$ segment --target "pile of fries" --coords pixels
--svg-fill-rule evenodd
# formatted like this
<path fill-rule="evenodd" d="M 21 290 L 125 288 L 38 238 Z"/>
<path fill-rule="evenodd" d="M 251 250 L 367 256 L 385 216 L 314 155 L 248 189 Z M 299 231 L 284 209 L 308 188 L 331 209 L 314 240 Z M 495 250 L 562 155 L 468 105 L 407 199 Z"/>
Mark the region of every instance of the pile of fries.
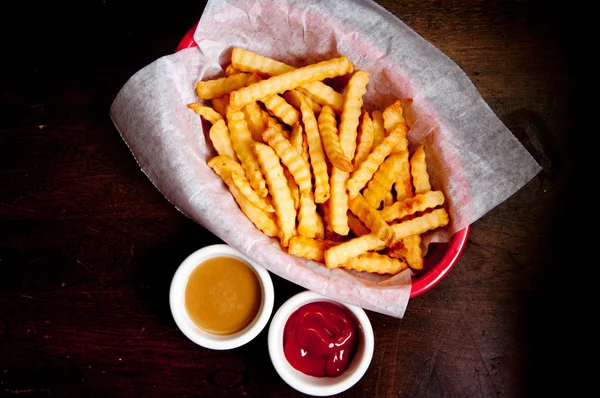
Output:
<path fill-rule="evenodd" d="M 366 111 L 362 106 L 370 76 L 366 71 L 356 70 L 346 57 L 339 57 L 297 68 L 241 48 L 234 48 L 224 77 L 197 82 L 195 89 L 199 101 L 187 106 L 210 124 L 209 137 L 218 155 L 207 161 L 208 165 L 226 184 L 242 211 L 257 228 L 270 237 L 278 238 L 282 249 L 293 255 L 321 262 L 328 268 L 343 268 L 382 274 L 396 274 L 408 268 L 418 271 L 424 268 L 421 234 L 448 224 L 450 218 L 443 206 L 445 199 L 443 193 L 431 189 L 423 145 L 410 152 L 406 136 L 408 129 L 401 100 L 397 100 L 382 110 Z M 346 76 L 347 84 L 340 93 L 326 83 L 339 76 Z"/>

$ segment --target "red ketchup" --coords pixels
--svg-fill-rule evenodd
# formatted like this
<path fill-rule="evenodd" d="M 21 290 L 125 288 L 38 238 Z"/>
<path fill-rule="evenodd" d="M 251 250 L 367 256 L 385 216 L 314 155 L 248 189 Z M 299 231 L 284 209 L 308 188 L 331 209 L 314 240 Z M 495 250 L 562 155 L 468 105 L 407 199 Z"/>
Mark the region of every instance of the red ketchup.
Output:
<path fill-rule="evenodd" d="M 339 305 L 329 302 L 321 301 L 307 304 L 301 307 L 290 316 L 285 326 L 283 339 L 284 353 L 289 363 L 297 370 L 311 376 L 320 377 L 337 377 L 344 372 L 355 355 L 358 343 L 359 326 L 356 320 L 350 312 Z"/>

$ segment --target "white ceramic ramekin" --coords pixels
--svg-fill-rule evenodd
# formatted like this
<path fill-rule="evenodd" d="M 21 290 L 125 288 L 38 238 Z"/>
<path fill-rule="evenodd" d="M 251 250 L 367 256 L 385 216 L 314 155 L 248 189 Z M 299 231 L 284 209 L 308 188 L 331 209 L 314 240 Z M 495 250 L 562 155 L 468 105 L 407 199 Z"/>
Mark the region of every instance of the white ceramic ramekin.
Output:
<path fill-rule="evenodd" d="M 269 354 L 274 367 L 282 379 L 293 388 L 305 394 L 316 396 L 327 396 L 341 393 L 354 385 L 362 378 L 369 366 L 374 352 L 374 333 L 369 319 L 364 311 L 358 307 L 338 302 L 311 291 L 304 291 L 292 297 L 283 304 L 274 315 L 269 328 L 268 341 Z M 354 315 L 360 325 L 361 331 L 358 349 L 347 370 L 339 376 L 334 378 L 328 377 L 317 377 L 309 376 L 293 368 L 286 359 L 283 348 L 283 338 L 284 328 L 289 316 L 301 306 L 315 301 L 329 301 L 344 306 Z"/>
<path fill-rule="evenodd" d="M 257 336 L 265 327 L 272 313 L 274 301 L 274 290 L 272 280 L 267 270 L 235 249 L 225 244 L 216 244 L 199 249 L 187 257 L 180 265 L 174 275 L 170 289 L 170 306 L 173 317 L 177 325 L 184 335 L 197 344 L 206 348 L 218 350 L 225 350 L 239 347 L 247 343 Z M 262 303 L 256 318 L 244 329 L 234 334 L 228 335 L 215 335 L 207 332 L 198 327 L 189 316 L 185 308 L 185 288 L 191 272 L 200 264 L 207 259 L 221 256 L 233 257 L 245 263 L 253 269 L 258 277 L 262 290 Z"/>

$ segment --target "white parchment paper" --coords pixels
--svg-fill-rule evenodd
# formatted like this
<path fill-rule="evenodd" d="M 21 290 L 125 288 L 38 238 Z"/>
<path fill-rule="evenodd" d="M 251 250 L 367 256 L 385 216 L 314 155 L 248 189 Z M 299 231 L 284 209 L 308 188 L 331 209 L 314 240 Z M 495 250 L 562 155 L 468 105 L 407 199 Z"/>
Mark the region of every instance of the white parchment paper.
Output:
<path fill-rule="evenodd" d="M 320 264 L 291 256 L 282 251 L 278 242 L 265 236 L 241 212 L 226 187 L 205 163 L 215 153 L 202 128 L 201 119 L 186 105 L 197 100 L 194 90 L 196 81 L 222 75 L 224 66 L 230 61 L 231 49 L 238 45 L 297 67 L 343 54 L 358 68 L 371 73 L 364 108 L 381 110 L 397 98 L 405 99 L 410 145 L 424 143 L 433 187 L 445 191 L 452 224 L 427 236 L 427 241 L 447 241 L 454 233 L 472 223 L 513 194 L 537 174 L 541 168 L 486 104 L 464 72 L 446 56 L 386 10 L 369 0 L 317 1 L 266 0 L 262 2 L 242 0 L 213 0 L 208 2 L 193 36 L 198 46 L 159 58 L 132 76 L 117 95 L 110 109 L 112 120 L 144 172 L 166 198 L 183 213 L 274 273 L 301 286 L 337 300 L 396 317 L 403 317 L 409 301 L 411 273 L 407 271 L 391 279 L 371 278 L 343 270 L 329 270 Z"/>

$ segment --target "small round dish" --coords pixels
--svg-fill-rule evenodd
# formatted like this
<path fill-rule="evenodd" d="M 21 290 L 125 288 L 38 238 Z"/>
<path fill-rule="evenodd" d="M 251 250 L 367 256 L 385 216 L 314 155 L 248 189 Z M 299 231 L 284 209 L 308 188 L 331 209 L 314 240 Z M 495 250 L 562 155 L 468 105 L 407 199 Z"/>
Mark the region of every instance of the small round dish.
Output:
<path fill-rule="evenodd" d="M 371 362 L 374 350 L 374 335 L 371 323 L 364 310 L 358 307 L 341 303 L 311 291 L 304 291 L 288 299 L 277 311 L 273 317 L 269 328 L 268 341 L 269 354 L 274 367 L 281 378 L 290 386 L 300 392 L 314 396 L 328 396 L 340 393 L 352 387 L 363 377 Z M 284 353 L 283 341 L 285 325 L 290 315 L 303 305 L 321 301 L 325 301 L 337 304 L 347 308 L 356 319 L 360 328 L 359 341 L 356 353 L 345 372 L 338 377 L 315 377 L 307 375 L 295 369 L 287 360 Z"/>
<path fill-rule="evenodd" d="M 274 301 L 274 289 L 271 277 L 267 270 L 232 247 L 225 244 L 217 244 L 204 247 L 190 254 L 180 265 L 175 273 L 171 283 L 169 299 L 172 315 L 177 325 L 184 335 L 197 344 L 203 347 L 216 350 L 225 350 L 237 348 L 247 343 L 253 339 L 264 329 L 272 313 Z M 253 321 L 241 331 L 228 335 L 218 335 L 209 333 L 196 325 L 189 315 L 185 307 L 185 291 L 188 280 L 193 270 L 204 261 L 215 257 L 230 257 L 241 261 L 250 267 L 256 275 L 260 283 L 262 298 L 258 312 Z"/>

